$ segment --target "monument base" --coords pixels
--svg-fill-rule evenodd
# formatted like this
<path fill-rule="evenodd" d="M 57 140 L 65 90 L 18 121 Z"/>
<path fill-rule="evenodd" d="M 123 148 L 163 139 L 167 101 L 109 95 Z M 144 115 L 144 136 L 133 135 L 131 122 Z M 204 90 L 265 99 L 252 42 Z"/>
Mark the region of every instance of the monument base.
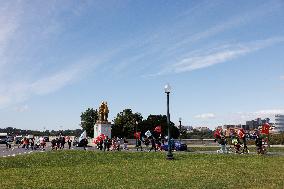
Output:
<path fill-rule="evenodd" d="M 94 138 L 96 138 L 102 134 L 104 134 L 104 135 L 109 137 L 110 139 L 111 137 L 111 126 L 112 126 L 110 122 L 97 122 L 94 126 Z"/>

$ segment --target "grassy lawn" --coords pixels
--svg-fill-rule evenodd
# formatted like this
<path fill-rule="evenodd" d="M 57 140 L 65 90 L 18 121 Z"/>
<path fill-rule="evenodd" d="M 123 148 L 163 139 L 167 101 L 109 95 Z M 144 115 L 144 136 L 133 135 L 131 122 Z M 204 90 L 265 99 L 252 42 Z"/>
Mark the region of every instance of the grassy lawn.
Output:
<path fill-rule="evenodd" d="M 237 155 L 205 154 L 179 153 L 174 154 L 176 160 L 172 161 L 165 160 L 165 153 L 148 153 L 118 152 L 106 153 L 90 151 L 55 151 L 57 152 L 38 153 L 22 156 L 4 158 L 0 158 L 0 189 L 11 188 L 279 188 L 284 189 L 284 156 Z"/>
<path fill-rule="evenodd" d="M 189 146 L 188 149 L 190 152 L 201 151 L 215 151 L 220 149 L 220 147 L 216 146 L 203 146 L 205 147 L 197 146 L 199 147 L 193 146 Z M 268 152 L 283 152 L 284 154 L 284 147 L 270 147 L 268 150 Z M 251 152 L 256 152 L 256 147 L 254 146 L 250 146 L 248 147 Z"/>

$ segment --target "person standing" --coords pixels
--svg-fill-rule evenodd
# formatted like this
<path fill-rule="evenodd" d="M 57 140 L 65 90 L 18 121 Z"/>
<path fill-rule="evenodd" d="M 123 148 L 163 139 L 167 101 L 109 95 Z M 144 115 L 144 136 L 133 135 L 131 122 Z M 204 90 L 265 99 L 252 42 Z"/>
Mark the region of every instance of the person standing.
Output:
<path fill-rule="evenodd" d="M 109 151 L 109 146 L 108 142 L 109 144 L 109 139 L 107 135 L 104 141 L 104 152 L 107 148 L 107 151 Z"/>
<path fill-rule="evenodd" d="M 118 136 L 117 138 L 117 150 L 120 151 L 120 148 L 121 140 Z"/>
<path fill-rule="evenodd" d="M 67 141 L 68 145 L 68 148 L 71 149 L 72 140 L 71 140 L 69 136 Z"/>
<path fill-rule="evenodd" d="M 101 151 L 102 151 L 103 147 L 103 145 L 104 141 L 102 137 L 100 136 L 99 140 L 100 139 L 98 142 L 98 146 Z"/>
<path fill-rule="evenodd" d="M 45 143 L 45 141 L 43 137 L 42 136 L 39 138 L 40 148 L 43 149 L 44 149 Z"/>

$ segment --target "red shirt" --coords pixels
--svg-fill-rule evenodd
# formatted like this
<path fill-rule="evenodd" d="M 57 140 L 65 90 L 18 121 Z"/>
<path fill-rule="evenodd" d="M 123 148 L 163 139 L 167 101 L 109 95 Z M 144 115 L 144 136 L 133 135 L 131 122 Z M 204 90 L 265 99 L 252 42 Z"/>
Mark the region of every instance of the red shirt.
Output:
<path fill-rule="evenodd" d="M 269 133 L 270 125 L 267 123 L 263 124 L 262 127 L 261 134 L 265 134 L 268 135 Z"/>

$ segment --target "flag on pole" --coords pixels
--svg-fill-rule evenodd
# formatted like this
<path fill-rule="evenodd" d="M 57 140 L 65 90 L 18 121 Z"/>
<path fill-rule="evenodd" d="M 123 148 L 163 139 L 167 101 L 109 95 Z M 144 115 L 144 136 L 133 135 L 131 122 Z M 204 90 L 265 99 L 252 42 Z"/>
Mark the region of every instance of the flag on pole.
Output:
<path fill-rule="evenodd" d="M 155 132 L 160 133 L 161 133 L 161 126 L 156 126 L 154 130 Z"/>
<path fill-rule="evenodd" d="M 79 140 L 79 142 L 82 140 L 87 138 L 86 131 L 82 131 L 84 132 L 80 135 Z"/>
<path fill-rule="evenodd" d="M 245 133 L 244 129 L 240 128 L 242 129 L 239 129 L 237 133 L 239 137 L 240 138 L 244 138 L 245 137 Z"/>
<path fill-rule="evenodd" d="M 220 129 L 216 129 L 216 131 L 214 133 L 214 137 L 215 139 L 220 138 L 221 138 L 221 134 L 219 130 Z"/>

